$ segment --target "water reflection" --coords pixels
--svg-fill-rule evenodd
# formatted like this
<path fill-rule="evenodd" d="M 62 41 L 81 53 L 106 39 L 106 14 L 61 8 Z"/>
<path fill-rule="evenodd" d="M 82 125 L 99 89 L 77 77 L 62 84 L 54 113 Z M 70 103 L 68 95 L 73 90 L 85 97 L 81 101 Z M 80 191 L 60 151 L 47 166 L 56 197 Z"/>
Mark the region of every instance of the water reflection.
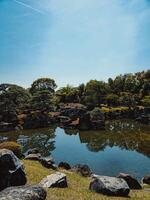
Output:
<path fill-rule="evenodd" d="M 149 126 L 142 125 L 132 121 L 114 121 L 112 122 L 108 122 L 105 131 L 85 131 L 79 132 L 79 136 L 80 140 L 81 143 L 85 143 L 89 151 L 96 152 L 103 151 L 107 146 L 112 147 L 116 146 L 120 148 L 120 149 L 124 149 L 132 151 L 136 151 L 145 155 L 150 158 L 150 135 Z M 77 132 L 73 132 L 65 131 L 66 134 L 77 134 Z"/>
<path fill-rule="evenodd" d="M 119 147 L 120 149 L 124 149 L 132 151 L 136 151 L 150 158 L 150 135 L 149 126 L 139 124 L 135 122 L 131 121 L 117 121 L 107 122 L 106 130 L 102 131 L 83 131 L 79 132 L 76 130 L 63 130 L 64 140 L 65 140 L 67 135 L 79 137 L 80 141 L 80 145 L 86 144 L 87 150 L 93 152 L 97 152 L 104 151 L 106 147 Z M 9 133 L 1 133 L 1 137 L 8 137 L 9 140 L 17 141 L 19 143 L 23 146 L 23 150 L 24 152 L 31 148 L 38 148 L 43 155 L 46 156 L 50 155 L 56 148 L 57 136 L 61 130 L 56 127 L 52 127 L 50 128 L 33 130 L 29 130 Z M 73 137 L 71 141 L 73 143 Z"/>

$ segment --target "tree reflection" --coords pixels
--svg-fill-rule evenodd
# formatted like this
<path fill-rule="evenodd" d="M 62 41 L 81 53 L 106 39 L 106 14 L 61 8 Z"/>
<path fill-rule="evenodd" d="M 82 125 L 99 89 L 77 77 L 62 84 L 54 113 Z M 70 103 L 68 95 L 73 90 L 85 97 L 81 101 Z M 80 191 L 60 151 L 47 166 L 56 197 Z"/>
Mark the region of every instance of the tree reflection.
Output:
<path fill-rule="evenodd" d="M 107 124 L 106 131 L 95 131 L 79 132 L 79 135 L 81 143 L 85 143 L 88 145 L 86 145 L 88 150 L 94 152 L 103 151 L 107 146 L 112 147 L 116 146 L 122 149 L 130 150 L 134 151 L 134 150 L 147 156 L 150 157 L 150 135 L 149 131 L 148 126 L 144 126 L 131 121 L 132 122 L 124 121 L 116 121 Z"/>
<path fill-rule="evenodd" d="M 26 152 L 28 149 L 33 148 L 37 148 L 42 155 L 43 156 L 49 156 L 51 153 L 55 148 L 55 136 L 56 138 L 55 132 L 55 128 L 51 128 L 49 129 L 40 129 L 35 132 L 31 134 L 30 131 L 23 132 L 23 135 L 19 135 L 17 142 L 21 144 L 23 147 L 23 152 Z"/>

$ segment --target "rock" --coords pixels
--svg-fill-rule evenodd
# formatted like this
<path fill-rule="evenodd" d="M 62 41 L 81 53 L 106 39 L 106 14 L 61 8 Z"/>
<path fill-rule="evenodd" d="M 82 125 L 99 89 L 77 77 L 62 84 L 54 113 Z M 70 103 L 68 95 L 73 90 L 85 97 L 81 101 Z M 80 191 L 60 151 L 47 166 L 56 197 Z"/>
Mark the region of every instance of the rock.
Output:
<path fill-rule="evenodd" d="M 25 152 L 25 156 L 29 155 L 30 154 L 39 154 L 40 153 L 38 149 L 36 148 L 32 148 L 34 149 L 29 149 L 29 150 Z"/>
<path fill-rule="evenodd" d="M 0 136 L 0 143 L 4 142 L 8 140 L 8 137 L 6 137 Z"/>
<path fill-rule="evenodd" d="M 57 166 L 55 165 L 52 157 L 47 157 L 49 158 L 42 158 L 40 159 L 40 163 L 46 168 L 56 170 L 57 168 Z"/>
<path fill-rule="evenodd" d="M 0 193 L 0 199 L 3 200 L 44 200 L 46 199 L 46 195 L 47 195 L 45 190 L 41 187 L 37 185 L 38 186 L 24 186 L 14 187 L 10 187 L 6 189 L 1 192 Z"/>
<path fill-rule="evenodd" d="M 128 174 L 122 173 L 121 173 L 116 177 L 124 179 L 127 183 L 130 189 L 142 189 L 141 185 L 140 184 L 135 178 Z"/>
<path fill-rule="evenodd" d="M 88 165 L 83 165 L 79 164 L 75 166 L 74 166 L 72 170 L 75 171 L 75 172 L 80 174 L 81 175 L 85 177 L 90 177 L 92 175 L 92 171 L 90 169 Z"/>
<path fill-rule="evenodd" d="M 78 125 L 79 130 L 88 130 L 92 129 L 91 119 L 90 118 L 90 114 L 88 113 L 83 114 L 81 117 L 80 115 L 79 122 L 79 127 Z"/>
<path fill-rule="evenodd" d="M 58 167 L 63 168 L 67 170 L 70 170 L 71 168 L 71 166 L 66 162 L 60 162 L 58 166 Z"/>
<path fill-rule="evenodd" d="M 43 179 L 40 183 L 41 186 L 45 188 L 54 188 L 52 187 L 63 188 L 68 187 L 67 180 L 67 178 L 65 174 L 58 172 L 54 173 L 56 174 L 52 174 Z"/>
<path fill-rule="evenodd" d="M 150 174 L 149 174 L 145 176 L 142 180 L 143 183 L 148 184 L 150 185 Z"/>
<path fill-rule="evenodd" d="M 41 157 L 41 154 L 37 153 L 38 154 L 30 154 L 25 157 L 26 160 L 29 160 L 40 161 Z"/>
<path fill-rule="evenodd" d="M 1 149 L 0 152 L 0 191 L 6 188 L 6 187 L 15 186 L 25 185 L 27 180 L 26 181 L 26 176 L 24 171 L 23 169 L 23 165 L 20 161 L 14 154 L 12 151 L 5 149 Z"/>
<path fill-rule="evenodd" d="M 112 196 L 128 196 L 128 195 L 130 191 L 129 187 L 124 179 L 114 177 L 102 176 L 96 176 L 98 175 L 94 176 L 94 180 L 90 183 L 90 185 L 89 189 L 98 193 L 101 193 L 105 195 Z"/>

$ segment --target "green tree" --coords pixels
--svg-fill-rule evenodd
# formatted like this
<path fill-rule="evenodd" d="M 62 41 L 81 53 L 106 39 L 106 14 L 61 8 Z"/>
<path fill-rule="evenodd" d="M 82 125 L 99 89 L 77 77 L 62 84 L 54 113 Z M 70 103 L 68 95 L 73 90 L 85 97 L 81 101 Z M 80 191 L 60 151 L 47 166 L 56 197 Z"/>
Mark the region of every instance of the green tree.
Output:
<path fill-rule="evenodd" d="M 67 85 L 66 87 L 63 87 L 59 89 L 56 93 L 57 97 L 59 98 L 59 102 L 66 103 L 72 103 L 72 102 L 74 103 L 79 102 L 79 92 L 78 88 Z"/>
<path fill-rule="evenodd" d="M 16 85 L 8 84 L 1 84 L 0 87 L 0 108 L 1 112 L 10 111 L 18 111 L 24 109 L 28 104 L 31 97 L 28 91 L 21 87 Z"/>
<path fill-rule="evenodd" d="M 85 104 L 89 106 L 94 106 L 92 107 L 98 106 L 102 103 L 104 102 L 105 96 L 108 92 L 109 89 L 108 84 L 107 84 L 104 82 L 95 80 L 91 80 L 86 84 L 85 89 Z"/>
<path fill-rule="evenodd" d="M 150 96 L 146 96 L 141 100 L 142 104 L 142 105 L 150 107 Z"/>
<path fill-rule="evenodd" d="M 106 99 L 105 97 L 106 103 L 110 106 L 114 106 L 118 105 L 119 101 L 119 96 L 115 94 L 110 94 L 106 95 Z"/>
<path fill-rule="evenodd" d="M 49 78 L 42 78 L 35 80 L 32 84 L 30 90 L 30 91 L 32 95 L 36 93 L 41 91 L 46 90 L 52 95 L 54 94 L 55 90 L 57 87 L 57 86 L 54 80 Z"/>

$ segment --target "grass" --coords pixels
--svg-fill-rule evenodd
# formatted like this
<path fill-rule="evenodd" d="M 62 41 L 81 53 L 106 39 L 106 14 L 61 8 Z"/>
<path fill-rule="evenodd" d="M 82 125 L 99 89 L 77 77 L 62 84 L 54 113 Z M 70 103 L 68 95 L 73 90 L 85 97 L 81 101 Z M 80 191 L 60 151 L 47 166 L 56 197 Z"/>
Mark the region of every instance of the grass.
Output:
<path fill-rule="evenodd" d="M 66 174 L 67 176 L 68 184 L 68 188 L 62 189 L 58 188 L 48 189 L 47 192 L 47 199 L 45 200 L 124 200 L 129 199 L 129 198 L 117 197 L 109 197 L 99 194 L 92 192 L 88 189 L 89 187 L 90 180 L 91 179 L 82 177 L 75 173 L 67 171 L 59 170 L 62 172 Z M 42 167 L 40 163 L 35 161 L 29 161 L 25 160 L 27 161 L 23 161 L 25 166 L 25 170 L 27 174 L 28 184 L 38 184 L 45 176 L 50 175 L 50 174 L 55 172 L 55 171 L 47 169 L 43 167 Z M 136 190 L 129 192 L 130 200 L 150 200 L 150 191 L 149 191 L 145 189 L 137 191 Z"/>

